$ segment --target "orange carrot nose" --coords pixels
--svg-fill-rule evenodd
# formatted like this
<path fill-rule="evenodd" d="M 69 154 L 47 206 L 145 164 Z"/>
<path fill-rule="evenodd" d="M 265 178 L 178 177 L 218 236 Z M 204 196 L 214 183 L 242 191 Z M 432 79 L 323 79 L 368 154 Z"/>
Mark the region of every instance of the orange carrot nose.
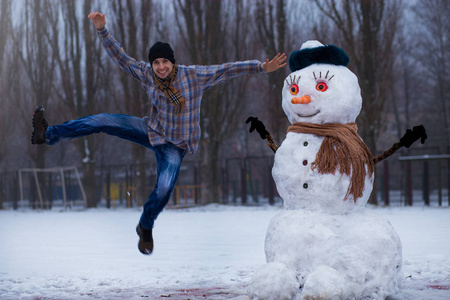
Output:
<path fill-rule="evenodd" d="M 306 96 L 299 97 L 295 97 L 291 99 L 291 103 L 294 104 L 307 104 L 311 102 L 311 97 L 308 95 L 304 95 Z"/>

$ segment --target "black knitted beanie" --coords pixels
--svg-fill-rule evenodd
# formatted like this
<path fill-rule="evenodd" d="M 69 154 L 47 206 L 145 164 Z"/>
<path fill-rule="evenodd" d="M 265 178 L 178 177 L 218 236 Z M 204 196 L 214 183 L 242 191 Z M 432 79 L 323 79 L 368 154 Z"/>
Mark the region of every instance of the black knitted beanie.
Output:
<path fill-rule="evenodd" d="M 148 56 L 149 62 L 152 64 L 155 59 L 162 58 L 169 59 L 167 60 L 171 61 L 174 65 L 175 63 L 174 53 L 171 47 L 168 43 L 158 42 L 157 42 L 150 48 Z"/>

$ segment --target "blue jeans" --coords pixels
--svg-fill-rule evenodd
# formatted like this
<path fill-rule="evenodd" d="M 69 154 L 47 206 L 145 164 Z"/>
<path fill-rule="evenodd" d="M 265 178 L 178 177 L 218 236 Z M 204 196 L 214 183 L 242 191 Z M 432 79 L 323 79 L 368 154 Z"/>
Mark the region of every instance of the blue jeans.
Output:
<path fill-rule="evenodd" d="M 104 114 L 93 115 L 66 122 L 60 125 L 49 126 L 46 132 L 46 144 L 53 145 L 57 143 L 61 140 L 75 138 L 102 132 L 111 135 L 136 143 L 154 151 L 156 157 L 157 167 L 157 182 L 153 191 L 144 205 L 142 214 L 140 218 L 141 226 L 146 229 L 153 228 L 155 219 L 168 203 L 178 177 L 182 161 L 187 151 L 177 147 L 170 143 L 154 146 L 149 143 L 148 134 L 147 123 L 145 118 L 139 118 L 131 116 L 118 114 Z"/>

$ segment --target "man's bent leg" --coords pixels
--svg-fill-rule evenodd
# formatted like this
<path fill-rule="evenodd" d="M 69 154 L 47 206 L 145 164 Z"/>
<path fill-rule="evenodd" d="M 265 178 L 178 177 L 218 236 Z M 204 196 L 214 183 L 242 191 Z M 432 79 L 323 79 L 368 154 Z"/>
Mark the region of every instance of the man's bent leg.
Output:
<path fill-rule="evenodd" d="M 176 182 L 180 171 L 181 163 L 187 151 L 181 149 L 170 143 L 159 145 L 160 146 L 155 146 L 154 150 L 157 162 L 157 172 L 158 176 L 156 185 L 153 191 L 144 205 L 143 212 L 140 219 L 141 226 L 146 229 L 153 229 L 154 221 L 167 204 L 173 191 Z"/>
<path fill-rule="evenodd" d="M 134 142 L 148 148 L 153 149 L 148 140 L 147 123 L 145 119 L 121 114 L 109 114 L 104 113 L 100 114 L 88 116 L 66 122 L 60 125 L 48 126 L 46 133 L 46 142 L 49 146 L 57 143 L 62 139 L 71 139 L 101 132 Z"/>
<path fill-rule="evenodd" d="M 179 148 L 170 143 L 162 145 L 156 146 L 152 149 L 154 150 L 157 162 L 157 172 L 158 176 L 156 186 L 144 206 L 143 212 L 136 230 L 139 237 L 138 248 L 141 253 L 148 255 L 152 253 L 154 244 L 152 234 L 152 229 L 156 218 L 168 202 L 171 195 L 180 170 L 181 163 L 186 151 Z"/>

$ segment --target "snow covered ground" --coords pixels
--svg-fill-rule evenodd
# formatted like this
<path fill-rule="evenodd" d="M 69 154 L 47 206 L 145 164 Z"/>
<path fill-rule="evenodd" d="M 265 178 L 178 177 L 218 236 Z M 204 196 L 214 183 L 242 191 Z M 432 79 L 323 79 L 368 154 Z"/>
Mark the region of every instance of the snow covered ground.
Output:
<path fill-rule="evenodd" d="M 0 211 L 0 299 L 246 299 L 246 286 L 255 268 L 265 263 L 264 250 L 264 238 L 270 219 L 279 211 L 280 207 L 240 207 L 216 205 L 211 205 L 204 207 L 164 211 L 158 219 L 154 231 L 155 249 L 151 257 L 138 253 L 135 229 L 140 213 L 140 209 L 92 209 L 77 211 L 11 211 Z M 401 299 L 450 299 L 450 207 L 425 207 L 367 208 L 375 211 L 389 220 L 398 233 L 403 243 L 403 264 L 404 280 Z"/>

